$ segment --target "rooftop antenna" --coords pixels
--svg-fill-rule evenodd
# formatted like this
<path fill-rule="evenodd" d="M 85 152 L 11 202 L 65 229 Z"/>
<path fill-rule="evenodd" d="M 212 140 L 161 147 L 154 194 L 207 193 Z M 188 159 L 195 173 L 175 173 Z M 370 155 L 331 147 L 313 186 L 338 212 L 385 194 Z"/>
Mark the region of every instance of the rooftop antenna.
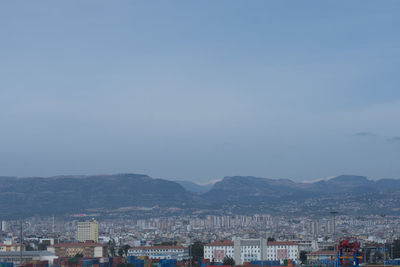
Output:
<path fill-rule="evenodd" d="M 53 214 L 52 221 L 52 231 L 54 237 L 55 229 L 55 218 Z"/>
<path fill-rule="evenodd" d="M 384 249 L 383 253 L 384 259 L 384 266 L 386 266 L 386 233 L 385 236 Z M 386 214 L 381 214 L 380 216 L 384 219 L 386 216 Z M 385 230 L 386 228 L 386 223 L 384 226 Z"/>
<path fill-rule="evenodd" d="M 21 266 L 23 261 L 22 260 L 23 256 L 22 255 L 22 248 L 23 246 L 22 247 L 23 240 L 22 238 L 23 234 L 22 236 L 23 228 L 23 223 L 21 219 L 20 222 L 20 264 Z"/>

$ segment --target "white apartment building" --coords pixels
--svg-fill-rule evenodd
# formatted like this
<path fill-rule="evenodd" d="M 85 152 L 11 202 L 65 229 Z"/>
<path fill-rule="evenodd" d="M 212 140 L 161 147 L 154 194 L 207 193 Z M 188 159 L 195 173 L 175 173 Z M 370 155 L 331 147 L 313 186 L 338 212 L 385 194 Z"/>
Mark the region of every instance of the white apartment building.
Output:
<path fill-rule="evenodd" d="M 267 245 L 267 255 L 266 259 L 269 260 L 284 260 L 288 259 L 296 261 L 298 261 L 299 257 L 299 244 L 294 242 L 288 241 L 276 241 L 272 242 L 268 242 Z"/>
<path fill-rule="evenodd" d="M 140 247 L 134 247 L 129 249 L 128 252 L 128 256 L 146 256 L 150 258 L 148 259 L 175 259 L 178 261 L 186 260 L 190 259 L 189 254 L 189 250 L 187 247 L 179 246 L 153 246 L 149 247 L 144 246 Z"/>
<path fill-rule="evenodd" d="M 81 242 L 84 242 L 90 240 L 96 243 L 98 242 L 98 222 L 93 219 L 91 221 L 77 222 L 77 240 Z"/>
<path fill-rule="evenodd" d="M 1 229 L 0 229 L 2 232 L 6 232 L 7 230 L 7 222 L 3 220 L 1 222 Z"/>
<path fill-rule="evenodd" d="M 223 262 L 223 259 L 227 256 L 233 258 L 234 258 L 234 244 L 232 241 L 228 240 L 227 241 L 219 242 L 215 242 L 207 244 L 204 247 L 204 259 L 208 259 L 211 261 L 219 262 Z"/>
<path fill-rule="evenodd" d="M 294 242 L 286 241 L 267 242 L 267 240 L 262 238 L 260 239 L 244 239 L 236 238 L 232 241 L 214 242 L 204 246 L 204 258 L 217 262 L 223 262 L 224 257 L 230 257 L 234 259 L 236 264 L 240 265 L 244 262 L 249 262 L 259 260 L 285 260 L 290 259 L 298 262 L 299 254 L 299 244 Z"/>

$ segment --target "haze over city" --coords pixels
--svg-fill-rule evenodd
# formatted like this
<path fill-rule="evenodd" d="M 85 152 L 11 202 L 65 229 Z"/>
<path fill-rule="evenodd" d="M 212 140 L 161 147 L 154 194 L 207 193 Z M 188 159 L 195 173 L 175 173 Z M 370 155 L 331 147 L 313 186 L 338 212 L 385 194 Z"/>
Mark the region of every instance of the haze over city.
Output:
<path fill-rule="evenodd" d="M 112 0 L 44 0 L 26 1 L 2 0 L 0 6 L 0 267 L 400 267 L 400 75 L 400 1 L 340 0 L 332 1 L 220 0 L 189 1 Z"/>
<path fill-rule="evenodd" d="M 297 2 L 275 1 L 121 1 L 95 1 L 3 1 L 0 5 L 0 126 L 0 176 L 46 176 L 76 174 L 142 173 L 165 179 L 204 182 L 234 175 L 249 175 L 272 178 L 288 178 L 298 181 L 348 174 L 364 175 L 370 178 L 400 178 L 400 92 L 399 88 L 400 6 L 398 1 L 346 1 L 343 5 L 318 1 Z"/>

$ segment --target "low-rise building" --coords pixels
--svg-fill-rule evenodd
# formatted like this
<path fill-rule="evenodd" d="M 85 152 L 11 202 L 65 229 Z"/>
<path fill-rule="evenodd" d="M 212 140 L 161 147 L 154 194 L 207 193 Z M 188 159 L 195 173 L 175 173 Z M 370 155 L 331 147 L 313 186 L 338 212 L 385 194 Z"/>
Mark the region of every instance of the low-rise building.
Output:
<path fill-rule="evenodd" d="M 294 240 L 295 243 L 299 244 L 299 250 L 302 251 L 310 252 L 319 250 L 318 240 Z"/>
<path fill-rule="evenodd" d="M 16 251 L 20 251 L 20 244 L 16 243 L 4 242 L 6 243 L 0 243 L 0 252 L 7 252 Z M 24 248 L 23 249 L 24 251 Z"/>
<path fill-rule="evenodd" d="M 204 246 L 204 258 L 209 260 L 212 262 L 223 262 L 225 257 L 230 257 L 234 259 L 237 264 L 243 264 L 244 262 L 248 262 L 260 260 L 291 260 L 298 261 L 299 257 L 299 243 L 288 241 L 283 241 L 267 242 L 267 240 L 262 238 L 258 239 L 248 239 L 234 238 L 234 241 L 226 241 L 210 243 Z"/>
<path fill-rule="evenodd" d="M 53 260 L 57 258 L 57 256 L 53 253 L 49 251 L 22 251 L 22 261 L 25 262 L 29 262 L 33 260 L 47 261 L 50 263 L 48 264 L 53 264 Z M 0 252 L 0 262 L 11 262 L 15 264 L 13 265 L 19 265 L 20 263 L 21 255 L 20 251 L 9 251 L 5 252 Z"/>
<path fill-rule="evenodd" d="M 295 242 L 289 241 L 275 241 L 271 242 L 267 242 L 267 260 L 285 260 L 289 259 L 291 260 L 298 261 L 299 257 L 299 244 Z"/>
<path fill-rule="evenodd" d="M 240 264 L 243 264 L 243 262 L 248 262 L 266 259 L 266 239 L 261 238 L 259 239 L 245 239 L 235 238 L 234 241 L 234 260 Z"/>
<path fill-rule="evenodd" d="M 234 256 L 234 244 L 232 241 L 228 240 L 226 241 L 209 243 L 204 246 L 204 259 L 207 259 L 211 261 L 218 262 L 223 262 L 223 260 L 226 256 L 229 257 L 233 258 Z"/>
<path fill-rule="evenodd" d="M 307 260 L 308 264 L 317 265 L 334 265 L 335 259 L 336 259 L 336 255 L 335 251 L 331 250 L 321 250 L 317 251 L 311 252 L 307 254 Z"/>
<path fill-rule="evenodd" d="M 73 257 L 78 254 L 82 254 L 86 258 L 91 258 L 95 257 L 97 258 L 108 257 L 108 250 L 106 245 L 89 241 L 82 243 L 60 243 L 52 245 L 47 247 L 47 250 L 53 253 L 59 257 Z"/>
<path fill-rule="evenodd" d="M 149 247 L 143 246 L 141 247 L 133 247 L 128 250 L 128 256 L 146 256 L 150 258 L 151 259 L 174 259 L 179 261 L 186 260 L 190 259 L 189 254 L 189 250 L 187 247 L 179 246 L 151 246 Z"/>

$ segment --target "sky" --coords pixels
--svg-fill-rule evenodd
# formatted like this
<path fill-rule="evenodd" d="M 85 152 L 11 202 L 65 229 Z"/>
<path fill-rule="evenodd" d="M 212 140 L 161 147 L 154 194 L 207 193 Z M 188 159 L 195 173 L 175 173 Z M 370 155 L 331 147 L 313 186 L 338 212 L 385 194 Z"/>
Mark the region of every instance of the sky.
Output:
<path fill-rule="evenodd" d="M 371 178 L 400 178 L 400 1 L 259 1 L 229 0 L 207 1 L 104 1 L 100 0 L 40 1 L 9 1 L 0 2 L 0 176 L 45 176 L 79 174 L 141 173 L 160 178 L 205 182 L 226 176 L 241 175 L 274 178 L 287 178 L 299 181 L 345 174 L 365 175 Z"/>

